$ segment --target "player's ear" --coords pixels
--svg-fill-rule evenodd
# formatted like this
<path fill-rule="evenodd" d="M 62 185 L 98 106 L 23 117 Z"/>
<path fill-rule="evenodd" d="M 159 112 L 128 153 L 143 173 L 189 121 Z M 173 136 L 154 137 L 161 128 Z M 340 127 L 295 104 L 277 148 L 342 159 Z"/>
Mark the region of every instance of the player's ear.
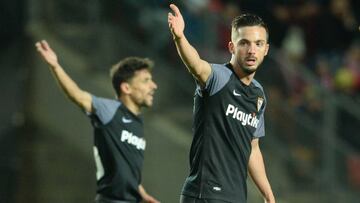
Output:
<path fill-rule="evenodd" d="M 232 41 L 231 40 L 228 44 L 228 49 L 231 54 L 235 54 L 235 49 L 234 45 Z"/>
<path fill-rule="evenodd" d="M 131 92 L 130 84 L 126 82 L 122 82 L 120 85 L 120 89 L 121 93 L 128 94 Z"/>

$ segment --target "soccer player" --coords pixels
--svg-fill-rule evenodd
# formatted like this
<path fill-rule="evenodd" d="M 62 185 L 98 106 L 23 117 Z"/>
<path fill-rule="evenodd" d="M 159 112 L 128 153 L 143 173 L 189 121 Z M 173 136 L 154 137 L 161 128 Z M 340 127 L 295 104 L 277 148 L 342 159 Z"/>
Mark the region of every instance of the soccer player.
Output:
<path fill-rule="evenodd" d="M 275 199 L 269 182 L 266 175 L 262 154 L 259 147 L 259 138 L 265 136 L 264 125 L 264 114 L 266 101 L 262 86 L 254 78 L 255 73 L 269 50 L 267 27 L 260 17 L 250 14 L 246 14 L 236 17 L 232 23 L 231 41 L 227 44 L 232 59 L 226 64 L 210 64 L 201 58 L 196 50 L 187 40 L 184 34 L 185 23 L 178 7 L 171 3 L 170 7 L 172 11 L 168 15 L 168 24 L 179 55 L 189 71 L 196 80 L 197 87 L 195 92 L 194 107 L 194 121 L 193 126 L 194 134 L 190 152 L 190 173 L 185 182 L 180 200 L 181 203 L 245 203 L 247 199 L 247 188 L 246 181 L 248 172 L 262 194 L 267 203 L 274 203 Z"/>
<path fill-rule="evenodd" d="M 58 62 L 56 53 L 50 48 L 47 42 L 43 40 L 36 43 L 36 48 L 46 63 L 47 62 L 52 73 L 57 82 L 68 98 L 86 112 L 90 118 L 94 131 L 94 153 L 97 170 L 97 194 L 95 200 L 96 203 L 136 203 L 143 201 L 149 203 L 157 203 L 160 202 L 146 192 L 141 184 L 141 173 L 143 162 L 146 143 L 144 137 L 143 120 L 140 114 L 142 107 L 151 107 L 153 103 L 153 94 L 158 87 L 152 79 L 151 70 L 153 66 L 153 62 L 146 58 L 131 57 L 123 59 L 111 69 L 112 84 L 118 99 L 108 99 L 97 97 L 79 88 L 77 84 L 71 79 Z"/>

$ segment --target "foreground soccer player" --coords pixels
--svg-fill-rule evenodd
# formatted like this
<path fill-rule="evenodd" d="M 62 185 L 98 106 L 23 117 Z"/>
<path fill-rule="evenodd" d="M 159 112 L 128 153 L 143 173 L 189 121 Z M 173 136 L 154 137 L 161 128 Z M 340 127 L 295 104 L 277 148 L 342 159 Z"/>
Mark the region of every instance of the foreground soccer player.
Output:
<path fill-rule="evenodd" d="M 185 182 L 180 200 L 181 203 L 245 203 L 247 199 L 247 188 L 246 181 L 248 172 L 264 197 L 266 203 L 274 203 L 275 199 L 270 185 L 266 175 L 262 154 L 259 147 L 259 138 L 265 136 L 264 125 L 264 113 L 266 105 L 266 101 L 262 86 L 253 78 L 269 49 L 267 27 L 260 17 L 250 14 L 246 14 L 236 17 L 232 23 L 231 41 L 227 44 L 232 57 L 228 64 L 211 64 L 201 59 L 198 53 L 187 40 L 184 34 L 185 23 L 179 9 L 171 3 L 170 7 L 173 13 L 168 14 L 169 27 L 179 55 L 189 71 L 196 80 L 197 85 L 194 102 L 194 134 L 190 154 L 190 173 Z"/>

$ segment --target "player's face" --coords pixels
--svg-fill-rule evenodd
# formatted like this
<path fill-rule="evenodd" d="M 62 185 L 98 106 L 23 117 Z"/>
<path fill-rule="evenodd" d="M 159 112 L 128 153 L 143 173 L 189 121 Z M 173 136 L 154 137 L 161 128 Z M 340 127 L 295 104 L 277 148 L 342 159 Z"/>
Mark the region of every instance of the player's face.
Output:
<path fill-rule="evenodd" d="M 130 97 L 135 104 L 140 107 L 148 107 L 152 106 L 153 102 L 153 97 L 154 93 L 157 88 L 157 87 L 156 83 L 152 80 L 152 76 L 148 69 L 144 69 L 142 70 L 136 71 L 134 76 L 129 83 L 131 91 L 130 96 Z"/>
<path fill-rule="evenodd" d="M 232 40 L 229 44 L 229 50 L 233 55 L 233 59 L 236 66 L 241 68 L 244 73 L 250 74 L 256 71 L 258 67 L 263 61 L 264 57 L 268 53 L 269 45 L 267 42 L 267 34 L 265 28 L 258 26 L 245 26 L 247 27 L 242 27 L 233 33 Z"/>

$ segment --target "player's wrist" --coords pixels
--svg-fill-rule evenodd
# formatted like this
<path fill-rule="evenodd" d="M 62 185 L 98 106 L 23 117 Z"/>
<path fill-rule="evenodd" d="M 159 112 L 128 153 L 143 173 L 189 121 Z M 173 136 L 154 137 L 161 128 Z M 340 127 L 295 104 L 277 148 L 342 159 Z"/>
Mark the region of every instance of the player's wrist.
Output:
<path fill-rule="evenodd" d="M 54 64 L 50 64 L 50 66 L 53 70 L 62 69 L 62 68 L 59 63 L 52 63 Z"/>
<path fill-rule="evenodd" d="M 275 203 L 275 198 L 273 194 L 266 196 L 265 199 L 265 203 Z"/>
<path fill-rule="evenodd" d="M 176 43 L 177 42 L 185 38 L 185 35 L 183 34 L 179 35 L 173 35 L 173 39 Z"/>

